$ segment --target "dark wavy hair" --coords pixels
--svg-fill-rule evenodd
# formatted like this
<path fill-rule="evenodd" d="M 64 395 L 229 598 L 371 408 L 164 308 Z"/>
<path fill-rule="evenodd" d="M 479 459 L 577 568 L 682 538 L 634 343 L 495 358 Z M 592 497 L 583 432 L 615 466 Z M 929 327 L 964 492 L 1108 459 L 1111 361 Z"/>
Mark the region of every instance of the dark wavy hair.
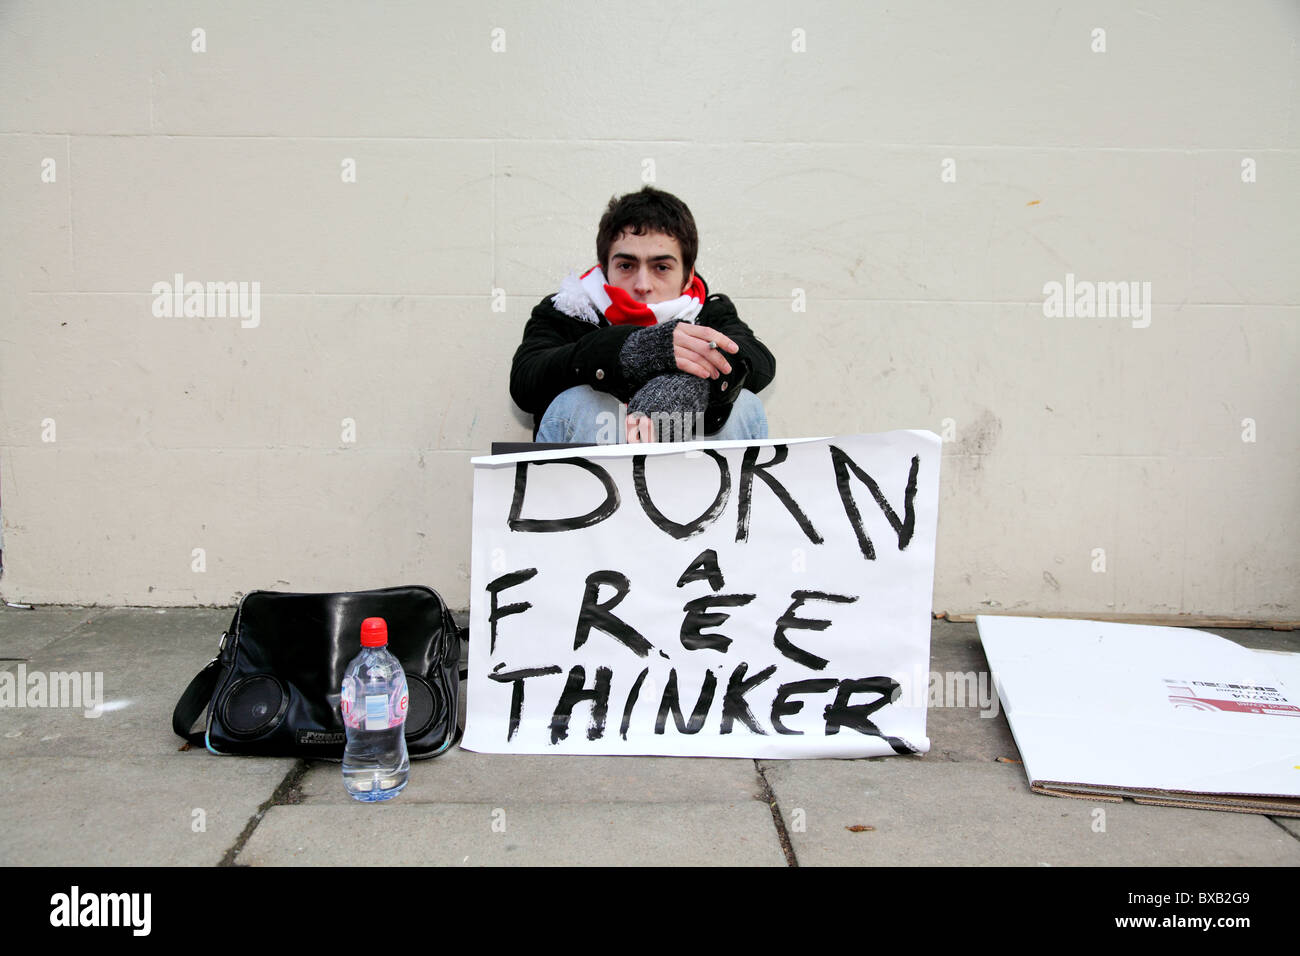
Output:
<path fill-rule="evenodd" d="M 608 260 L 611 246 L 625 232 L 640 236 L 652 232 L 662 233 L 677 240 L 681 248 L 684 281 L 691 275 L 699 248 L 698 232 L 693 216 L 684 202 L 667 192 L 647 184 L 639 191 L 612 198 L 599 224 L 597 238 L 597 257 L 602 269 L 608 274 Z"/>

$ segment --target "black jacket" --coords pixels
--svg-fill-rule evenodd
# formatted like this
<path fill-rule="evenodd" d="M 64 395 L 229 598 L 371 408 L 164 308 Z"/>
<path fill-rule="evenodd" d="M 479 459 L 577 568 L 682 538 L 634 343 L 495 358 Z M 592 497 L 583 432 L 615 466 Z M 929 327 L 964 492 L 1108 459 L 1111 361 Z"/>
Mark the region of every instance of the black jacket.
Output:
<path fill-rule="evenodd" d="M 643 383 L 626 379 L 618 355 L 627 336 L 643 327 L 634 325 L 611 325 L 601 316 L 599 326 L 557 310 L 548 294 L 533 310 L 513 359 L 509 392 L 517 405 L 534 416 L 534 436 L 542 416 L 556 396 L 571 387 L 585 384 L 612 395 L 626 403 Z M 706 298 L 694 323 L 716 329 L 736 342 L 740 352 L 726 355 L 733 372 L 710 381 L 709 406 L 705 415 L 705 434 L 716 432 L 727 421 L 732 402 L 742 387 L 758 393 L 775 378 L 775 361 L 769 350 L 756 338 L 748 326 L 740 320 L 731 299 L 721 294 L 706 294 Z"/>

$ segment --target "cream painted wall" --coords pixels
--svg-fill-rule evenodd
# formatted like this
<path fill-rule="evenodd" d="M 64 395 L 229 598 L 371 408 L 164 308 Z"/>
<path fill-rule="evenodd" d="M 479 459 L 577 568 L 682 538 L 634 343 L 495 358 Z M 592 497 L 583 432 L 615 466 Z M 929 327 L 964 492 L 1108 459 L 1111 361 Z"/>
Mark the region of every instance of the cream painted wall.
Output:
<path fill-rule="evenodd" d="M 1300 6 L 1293 2 L 1003 3 L 288 3 L 10 2 L 0 5 L 0 485 L 5 567 L 0 592 L 7 601 L 161 605 L 228 604 L 250 589 L 337 590 L 427 582 L 460 608 L 468 604 L 471 456 L 530 431 L 505 391 L 511 355 L 529 310 L 569 270 L 592 262 L 595 223 L 609 197 L 653 180 L 690 203 L 703 234 L 699 269 L 774 349 L 779 377 L 765 397 L 774 437 L 926 427 L 945 435 L 935 610 L 1190 614 L 1300 620 Z M 260 283 L 260 319 L 154 317 L 152 286 L 179 273 L 188 280 Z M 1045 317 L 1044 285 L 1067 278 L 1151 283 L 1151 319 Z"/>

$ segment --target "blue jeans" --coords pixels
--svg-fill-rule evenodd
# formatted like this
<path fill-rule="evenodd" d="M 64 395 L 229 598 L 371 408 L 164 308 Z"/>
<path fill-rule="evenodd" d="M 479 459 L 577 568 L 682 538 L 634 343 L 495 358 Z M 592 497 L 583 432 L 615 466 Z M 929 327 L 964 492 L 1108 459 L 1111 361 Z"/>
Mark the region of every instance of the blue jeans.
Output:
<path fill-rule="evenodd" d="M 560 442 L 590 444 L 615 444 L 626 441 L 624 419 L 627 410 L 618 399 L 607 393 L 596 391 L 586 384 L 565 390 L 553 400 L 541 420 L 536 438 L 536 442 Z M 742 389 L 725 424 L 716 433 L 705 435 L 694 433 L 692 439 L 723 440 L 744 440 L 768 438 L 768 424 L 761 400 L 747 389 Z"/>

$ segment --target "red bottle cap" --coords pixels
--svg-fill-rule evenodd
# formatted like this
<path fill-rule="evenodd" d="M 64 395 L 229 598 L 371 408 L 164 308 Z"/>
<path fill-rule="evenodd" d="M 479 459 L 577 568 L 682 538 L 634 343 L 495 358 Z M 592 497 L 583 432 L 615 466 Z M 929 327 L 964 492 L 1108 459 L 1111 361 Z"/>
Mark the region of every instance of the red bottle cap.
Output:
<path fill-rule="evenodd" d="M 364 620 L 361 626 L 361 644 L 365 647 L 383 647 L 388 643 L 388 633 L 385 619 L 378 617 L 372 617 Z"/>

